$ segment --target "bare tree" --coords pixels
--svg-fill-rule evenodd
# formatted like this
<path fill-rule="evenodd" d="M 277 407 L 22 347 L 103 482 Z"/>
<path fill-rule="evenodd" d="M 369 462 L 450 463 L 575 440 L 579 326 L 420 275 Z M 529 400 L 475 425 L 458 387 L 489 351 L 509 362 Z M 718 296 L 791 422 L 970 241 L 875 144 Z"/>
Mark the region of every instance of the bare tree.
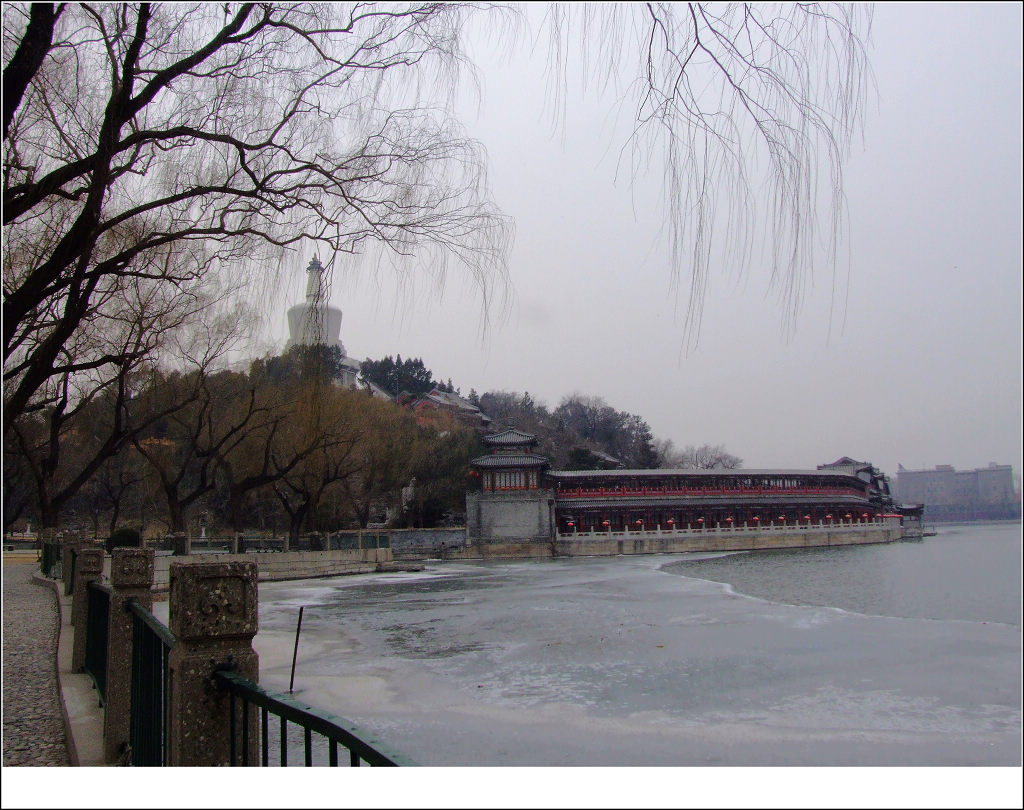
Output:
<path fill-rule="evenodd" d="M 217 268 L 274 264 L 284 249 L 305 242 L 320 243 L 329 254 L 358 252 L 367 242 L 383 243 L 397 255 L 420 251 L 441 271 L 449 257 L 465 262 L 483 288 L 500 275 L 508 226 L 490 202 L 483 180 L 480 148 L 448 116 L 419 102 L 419 92 L 459 65 L 458 31 L 472 7 L 434 3 L 398 5 L 148 4 L 71 5 L 53 14 L 52 37 L 38 34 L 37 10 L 15 6 L 4 14 L 5 84 L 17 72 L 25 91 L 6 108 L 3 216 L 7 246 L 4 267 L 5 426 L 22 414 L 53 372 L 51 367 L 112 281 L 131 276 L 183 285 Z M 21 59 L 22 45 L 29 42 L 42 59 Z"/>
<path fill-rule="evenodd" d="M 550 34 L 556 115 L 564 108 L 569 76 L 577 65 L 587 79 L 614 93 L 634 126 L 622 153 L 625 172 L 634 176 L 659 152 L 664 165 L 664 215 L 671 248 L 673 286 L 686 300 L 684 341 L 691 346 L 697 343 L 709 272 L 739 273 L 753 264 L 753 248 L 764 237 L 771 247 L 770 280 L 782 298 L 787 325 L 796 317 L 819 243 L 826 243 L 826 260 L 835 268 L 837 244 L 845 226 L 842 169 L 852 136 L 858 131 L 870 87 L 866 46 L 874 13 L 871 3 L 656 3 L 628 4 L 553 4 L 545 15 Z"/>
<path fill-rule="evenodd" d="M 85 484 L 74 499 L 70 501 L 70 506 L 78 510 L 80 514 L 89 514 L 92 518 L 94 537 L 101 537 L 100 522 L 104 515 L 107 519 L 106 528 L 108 537 L 118 528 L 128 497 L 144 480 L 144 472 L 141 458 L 127 448 L 123 449 L 105 461 L 99 469 Z"/>
<path fill-rule="evenodd" d="M 257 404 L 263 413 L 261 420 L 253 423 L 253 429 L 240 432 L 213 450 L 219 476 L 226 494 L 230 523 L 235 532 L 243 531 L 249 524 L 249 516 L 245 511 L 245 500 L 249 492 L 273 485 L 278 496 L 287 489 L 307 502 L 315 523 L 317 500 L 328 485 L 351 473 L 355 466 L 350 457 L 358 435 L 352 425 L 351 400 L 362 395 L 327 385 L 318 377 L 299 386 L 265 384 L 254 389 Z"/>
<path fill-rule="evenodd" d="M 95 302 L 126 276 L 186 285 L 212 271 L 273 265 L 288 248 L 312 241 L 333 257 L 381 244 L 395 257 L 415 255 L 442 273 L 449 258 L 466 265 L 488 300 L 500 278 L 510 226 L 492 204 L 484 182 L 482 151 L 439 106 L 463 57 L 459 36 L 477 4 L 138 4 L 9 6 L 4 17 L 4 339 L 5 427 L 31 406 Z M 549 9 L 556 88 L 576 63 L 633 107 L 635 126 L 627 148 L 631 173 L 660 149 L 666 166 L 665 207 L 676 288 L 687 290 L 686 341 L 696 342 L 707 280 L 719 247 L 726 266 L 749 267 L 759 222 L 771 222 L 772 277 L 794 317 L 822 230 L 832 257 L 843 225 L 841 165 L 866 97 L 865 39 L 872 19 L 869 5 L 646 4 Z M 633 59 L 635 81 L 619 70 Z"/>
<path fill-rule="evenodd" d="M 353 473 L 338 480 L 343 501 L 362 529 L 366 527 L 374 511 L 400 506 L 402 487 L 407 484 L 412 475 L 418 429 L 412 416 L 391 403 L 368 397 L 361 397 L 355 401 L 354 417 L 358 432 L 358 440 L 352 451 Z"/>
<path fill-rule="evenodd" d="M 99 299 L 70 340 L 61 349 L 52 370 L 31 407 L 9 428 L 34 480 L 40 522 L 43 527 L 57 527 L 61 511 L 99 471 L 139 433 L 167 418 L 197 396 L 195 385 L 184 385 L 143 412 L 137 406 L 140 392 L 149 389 L 155 366 L 167 355 L 205 371 L 225 352 L 238 332 L 239 318 L 226 322 L 226 331 L 216 340 L 211 340 L 211 300 L 184 286 L 178 290 L 143 279 L 128 276 Z"/>
<path fill-rule="evenodd" d="M 273 456 L 277 461 L 279 473 L 272 482 L 273 491 L 289 518 L 289 533 L 286 548 L 296 541 L 304 523 L 314 532 L 322 529 L 321 503 L 328 491 L 355 474 L 359 464 L 353 457 L 353 451 L 361 437 L 358 429 L 352 423 L 352 392 L 336 390 L 321 400 L 311 414 L 306 407 L 299 407 L 293 414 L 289 424 L 275 437 L 278 446 Z"/>
<path fill-rule="evenodd" d="M 674 451 L 671 440 L 667 440 L 660 449 L 662 453 L 661 467 L 684 469 L 699 469 L 703 470 L 722 469 L 737 469 L 742 467 L 742 459 L 726 451 L 724 445 L 716 445 L 704 444 L 699 446 L 689 445 L 678 452 Z"/>

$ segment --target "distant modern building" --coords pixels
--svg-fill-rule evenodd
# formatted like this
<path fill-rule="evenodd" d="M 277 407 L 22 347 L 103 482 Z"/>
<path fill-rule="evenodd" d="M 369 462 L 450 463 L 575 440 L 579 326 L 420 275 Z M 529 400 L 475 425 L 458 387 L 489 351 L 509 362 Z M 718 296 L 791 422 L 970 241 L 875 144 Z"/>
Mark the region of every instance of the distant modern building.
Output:
<path fill-rule="evenodd" d="M 1020 517 L 1020 503 L 1017 499 L 1013 483 L 1012 466 L 991 463 L 987 467 L 961 472 L 950 465 L 939 465 L 929 470 L 909 470 L 900 465 L 897 472 L 896 493 L 903 502 L 923 504 L 930 519 L 939 520 L 1011 519 Z"/>
<path fill-rule="evenodd" d="M 329 288 L 324 279 L 324 268 L 315 256 L 308 265 L 305 301 L 288 309 L 289 338 L 286 348 L 296 345 L 314 346 L 319 345 L 339 347 L 341 353 L 342 365 L 340 384 L 349 388 L 356 387 L 356 379 L 362 364 L 348 357 L 340 336 L 342 313 L 340 309 L 327 304 Z"/>

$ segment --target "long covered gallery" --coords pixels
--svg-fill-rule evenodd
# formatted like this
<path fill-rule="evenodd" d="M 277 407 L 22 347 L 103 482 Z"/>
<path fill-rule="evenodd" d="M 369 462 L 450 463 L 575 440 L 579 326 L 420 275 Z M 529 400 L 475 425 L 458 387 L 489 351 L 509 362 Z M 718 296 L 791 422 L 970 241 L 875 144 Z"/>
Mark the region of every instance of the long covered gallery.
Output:
<path fill-rule="evenodd" d="M 849 472 L 758 470 L 716 471 L 632 470 L 628 471 L 549 471 L 545 477 L 554 493 L 555 519 L 559 533 L 661 529 L 665 530 L 791 524 L 838 524 L 872 520 L 892 510 L 891 500 L 879 488 Z"/>
<path fill-rule="evenodd" d="M 502 531 L 513 535 L 519 522 L 514 515 L 515 510 L 537 511 L 523 500 L 544 499 L 550 530 L 560 535 L 608 532 L 811 525 L 844 525 L 870 522 L 896 511 L 887 478 L 869 463 L 845 457 L 812 470 L 679 470 L 675 469 L 613 470 L 550 470 L 546 458 L 533 452 L 537 438 L 517 430 L 508 430 L 483 438 L 492 453 L 471 461 L 471 489 L 477 493 L 471 497 L 479 514 L 479 531 L 486 537 L 487 511 L 502 517 L 493 526 L 503 525 Z M 525 536 L 533 536 L 541 531 L 531 516 Z"/>

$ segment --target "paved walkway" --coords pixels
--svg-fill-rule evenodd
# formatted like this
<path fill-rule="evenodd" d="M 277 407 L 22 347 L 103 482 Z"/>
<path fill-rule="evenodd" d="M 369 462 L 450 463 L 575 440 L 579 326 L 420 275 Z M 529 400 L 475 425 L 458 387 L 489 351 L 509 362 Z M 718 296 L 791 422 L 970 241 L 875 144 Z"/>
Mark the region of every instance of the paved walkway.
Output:
<path fill-rule="evenodd" d="M 2 694 L 3 717 L 2 760 L 4 766 L 57 766 L 70 764 L 56 679 L 56 645 L 59 621 L 55 595 L 51 590 L 32 584 L 32 575 L 38 568 L 38 562 L 3 561 L 2 655 L 3 671 Z"/>

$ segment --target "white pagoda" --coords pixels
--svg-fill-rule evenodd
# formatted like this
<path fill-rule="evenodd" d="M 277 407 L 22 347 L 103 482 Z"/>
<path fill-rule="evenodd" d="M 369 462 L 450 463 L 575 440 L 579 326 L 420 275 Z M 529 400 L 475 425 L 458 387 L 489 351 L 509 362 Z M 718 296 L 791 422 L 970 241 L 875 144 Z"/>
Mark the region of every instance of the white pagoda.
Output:
<path fill-rule="evenodd" d="M 342 312 L 339 308 L 327 305 L 329 287 L 324 278 L 324 268 L 314 255 L 307 268 L 307 280 L 305 302 L 288 308 L 287 315 L 290 336 L 285 349 L 298 345 L 315 345 L 336 346 L 340 349 L 342 361 L 341 384 L 347 387 L 355 387 L 361 363 L 348 357 L 340 335 Z"/>

